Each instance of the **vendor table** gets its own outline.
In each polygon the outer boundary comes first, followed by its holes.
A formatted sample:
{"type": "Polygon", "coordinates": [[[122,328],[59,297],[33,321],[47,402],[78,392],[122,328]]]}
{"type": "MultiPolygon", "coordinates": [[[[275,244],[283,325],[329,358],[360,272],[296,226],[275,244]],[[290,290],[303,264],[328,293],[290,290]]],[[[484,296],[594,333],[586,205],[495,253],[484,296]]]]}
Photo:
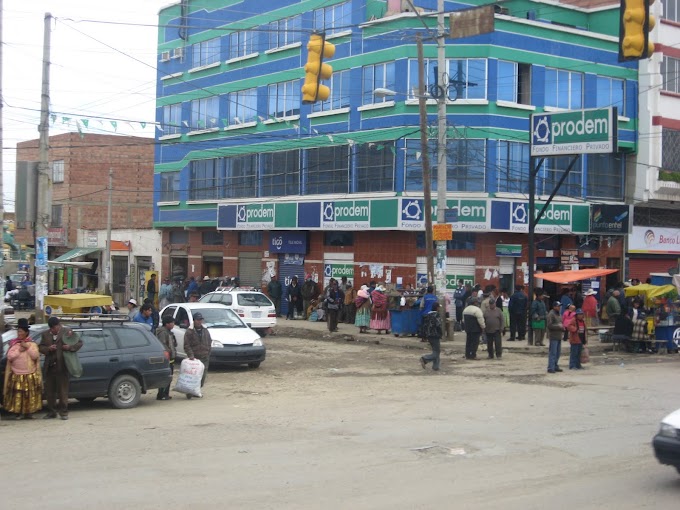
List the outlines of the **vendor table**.
{"type": "Polygon", "coordinates": [[[657,341],[657,349],[661,348],[661,349],[665,348],[669,352],[678,352],[678,345],[675,340],[680,341],[680,324],[667,325],[657,324],[655,331],[655,338],[657,341]]]}
{"type": "Polygon", "coordinates": [[[395,336],[406,335],[414,336],[418,334],[421,323],[421,311],[418,307],[413,309],[390,310],[390,315],[392,332],[395,336]]]}

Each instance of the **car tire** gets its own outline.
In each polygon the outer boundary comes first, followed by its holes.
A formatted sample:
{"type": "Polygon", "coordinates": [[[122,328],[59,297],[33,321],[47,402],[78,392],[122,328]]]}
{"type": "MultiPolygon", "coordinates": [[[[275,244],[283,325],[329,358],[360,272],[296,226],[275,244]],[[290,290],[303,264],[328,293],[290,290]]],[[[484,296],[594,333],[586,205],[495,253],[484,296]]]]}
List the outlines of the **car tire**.
{"type": "Polygon", "coordinates": [[[248,364],[248,367],[252,369],[256,369],[260,367],[261,362],[253,362],[248,364]]]}
{"type": "Polygon", "coordinates": [[[126,409],[136,407],[141,399],[141,386],[138,380],[135,376],[128,374],[123,374],[114,379],[109,388],[108,396],[112,406],[118,409],[126,409]]]}
{"type": "Polygon", "coordinates": [[[77,401],[83,404],[85,404],[87,405],[92,403],[98,397],[79,397],[81,398],[76,398],[77,401]]]}
{"type": "Polygon", "coordinates": [[[267,336],[267,331],[269,331],[265,328],[259,328],[254,330],[259,334],[259,335],[262,339],[263,338],[267,336]]]}

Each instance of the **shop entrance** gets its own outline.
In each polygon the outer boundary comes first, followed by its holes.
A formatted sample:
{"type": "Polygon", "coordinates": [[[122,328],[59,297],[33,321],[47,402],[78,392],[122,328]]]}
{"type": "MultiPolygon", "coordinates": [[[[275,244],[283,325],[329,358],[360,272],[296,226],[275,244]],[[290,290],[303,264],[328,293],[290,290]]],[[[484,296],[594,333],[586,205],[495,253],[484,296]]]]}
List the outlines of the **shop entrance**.
{"type": "MultiPolygon", "coordinates": [[[[558,271],[560,270],[560,259],[556,257],[538,257],[536,260],[536,264],[537,272],[545,272],[543,273],[558,271]]],[[[558,284],[546,280],[542,280],[542,285],[543,289],[550,297],[551,302],[555,301],[559,296],[558,284]]],[[[534,289],[527,289],[530,296],[534,289]]],[[[536,274],[535,278],[540,279],[540,274],[536,274]]]]}

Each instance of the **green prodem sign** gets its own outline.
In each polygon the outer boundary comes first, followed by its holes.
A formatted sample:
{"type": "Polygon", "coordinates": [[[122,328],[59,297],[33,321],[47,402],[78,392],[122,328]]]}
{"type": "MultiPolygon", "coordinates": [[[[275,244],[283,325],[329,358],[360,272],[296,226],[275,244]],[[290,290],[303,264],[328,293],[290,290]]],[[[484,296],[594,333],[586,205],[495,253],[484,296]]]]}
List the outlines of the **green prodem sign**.
{"type": "Polygon", "coordinates": [[[618,117],[616,108],[607,108],[603,109],[581,110],[556,113],[546,113],[531,115],[531,155],[539,157],[599,153],[612,153],[617,151],[617,129],[618,117]]]}

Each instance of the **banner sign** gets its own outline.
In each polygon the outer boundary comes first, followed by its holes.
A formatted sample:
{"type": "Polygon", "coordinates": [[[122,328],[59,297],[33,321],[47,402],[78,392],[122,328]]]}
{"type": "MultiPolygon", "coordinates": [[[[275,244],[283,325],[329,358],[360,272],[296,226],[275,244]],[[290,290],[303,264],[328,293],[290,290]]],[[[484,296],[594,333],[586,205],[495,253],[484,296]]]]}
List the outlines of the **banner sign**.
{"type": "Polygon", "coordinates": [[[555,113],[531,114],[531,156],[547,157],[551,156],[617,152],[617,137],[618,117],[616,108],[579,110],[555,113]]]}
{"type": "Polygon", "coordinates": [[[522,245],[518,244],[496,244],[496,257],[521,257],[522,253],[522,245]]]}
{"type": "Polygon", "coordinates": [[[629,233],[630,229],[632,213],[632,206],[628,205],[598,204],[591,204],[590,232],[594,234],[617,234],[624,235],[629,233]]]}
{"type": "Polygon", "coordinates": [[[290,253],[305,254],[307,250],[307,237],[306,232],[299,231],[293,232],[282,232],[274,231],[270,233],[269,251],[273,253],[290,253]]]}
{"type": "Polygon", "coordinates": [[[633,253],[668,254],[680,255],[680,229],[664,228],[654,227],[634,226],[629,237],[629,245],[628,252],[633,253]]]}

